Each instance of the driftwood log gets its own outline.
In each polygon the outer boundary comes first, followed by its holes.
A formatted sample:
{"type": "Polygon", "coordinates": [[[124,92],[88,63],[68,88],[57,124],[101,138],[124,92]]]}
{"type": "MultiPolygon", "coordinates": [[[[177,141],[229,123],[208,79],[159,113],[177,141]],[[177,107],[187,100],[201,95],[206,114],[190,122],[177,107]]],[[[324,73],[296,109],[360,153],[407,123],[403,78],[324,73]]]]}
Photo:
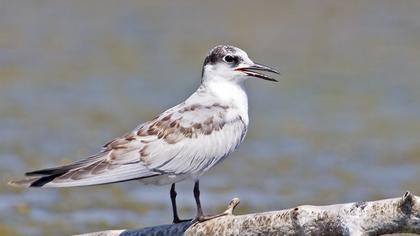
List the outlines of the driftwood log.
{"type": "Polygon", "coordinates": [[[303,205],[290,209],[236,216],[232,214],[234,209],[239,203],[239,199],[236,198],[231,201],[226,211],[227,215],[222,217],[200,223],[196,222],[187,222],[176,224],[163,225],[131,230],[113,230],[82,234],[84,236],[124,236],[157,235],[266,235],[375,235],[398,233],[411,233],[420,234],[420,197],[414,195],[407,191],[402,197],[375,201],[368,201],[322,206],[303,205]]]}

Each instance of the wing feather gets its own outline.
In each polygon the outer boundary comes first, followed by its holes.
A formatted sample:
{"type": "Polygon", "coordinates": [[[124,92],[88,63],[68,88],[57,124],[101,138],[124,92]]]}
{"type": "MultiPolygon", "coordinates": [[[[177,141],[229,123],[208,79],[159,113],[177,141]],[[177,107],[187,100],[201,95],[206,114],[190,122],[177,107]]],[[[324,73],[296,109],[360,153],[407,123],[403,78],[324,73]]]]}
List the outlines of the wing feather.
{"type": "Polygon", "coordinates": [[[182,103],[166,111],[156,118],[137,127],[134,131],[107,143],[101,152],[91,157],[64,166],[40,170],[27,173],[28,178],[18,181],[11,182],[10,184],[33,187],[64,187],[94,185],[125,181],[136,179],[145,179],[154,177],[174,175],[178,176],[185,175],[198,177],[204,172],[221,161],[237,147],[243,140],[247,130],[247,125],[239,114],[234,108],[217,103],[208,103],[195,104],[182,103]]]}
{"type": "MultiPolygon", "coordinates": [[[[232,115],[231,108],[217,104],[205,106],[192,105],[181,110],[165,121],[157,120],[148,126],[143,127],[143,129],[152,129],[152,132],[161,137],[154,141],[147,144],[142,159],[147,167],[152,171],[174,175],[180,175],[185,174],[198,176],[202,173],[221,161],[237,147],[242,141],[246,132],[246,125],[239,115],[232,115]],[[177,128],[171,129],[171,126],[177,128]]],[[[147,133],[145,130],[140,133],[147,133]]]]}

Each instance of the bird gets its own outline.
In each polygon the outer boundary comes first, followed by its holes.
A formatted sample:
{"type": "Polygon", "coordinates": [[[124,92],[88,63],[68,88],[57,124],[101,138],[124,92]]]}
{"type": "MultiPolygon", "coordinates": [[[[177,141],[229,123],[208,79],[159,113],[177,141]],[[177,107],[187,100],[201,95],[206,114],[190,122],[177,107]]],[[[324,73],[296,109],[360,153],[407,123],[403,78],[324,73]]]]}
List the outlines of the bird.
{"type": "Polygon", "coordinates": [[[180,104],[168,109],[153,119],[139,125],[132,131],[105,144],[99,152],[93,155],[66,165],[27,172],[24,179],[9,182],[10,185],[25,187],[69,187],[99,185],[133,180],[137,180],[144,184],[161,185],[171,185],[170,196],[172,207],[173,223],[179,223],[185,221],[180,219],[177,212],[175,183],[186,180],[192,180],[194,184],[193,191],[197,212],[194,220],[201,222],[218,217],[224,214],[212,215],[204,215],[202,208],[200,198],[199,180],[208,170],[225,160],[243,141],[246,135],[249,123],[247,94],[244,85],[244,81],[250,78],[257,78],[277,82],[274,78],[261,72],[280,73],[276,70],[267,66],[253,62],[243,50],[237,47],[228,45],[219,45],[210,50],[203,63],[201,75],[201,82],[196,91],[180,104]]]}

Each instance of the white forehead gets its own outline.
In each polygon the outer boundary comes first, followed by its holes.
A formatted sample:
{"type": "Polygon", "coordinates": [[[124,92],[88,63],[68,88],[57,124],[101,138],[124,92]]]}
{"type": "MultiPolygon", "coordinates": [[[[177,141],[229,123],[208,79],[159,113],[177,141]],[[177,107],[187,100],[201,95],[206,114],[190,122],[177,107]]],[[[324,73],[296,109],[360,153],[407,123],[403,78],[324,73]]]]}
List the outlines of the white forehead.
{"type": "Polygon", "coordinates": [[[243,59],[244,59],[245,62],[251,62],[250,58],[249,58],[247,53],[241,49],[240,48],[236,48],[236,52],[233,54],[238,56],[243,59]]]}

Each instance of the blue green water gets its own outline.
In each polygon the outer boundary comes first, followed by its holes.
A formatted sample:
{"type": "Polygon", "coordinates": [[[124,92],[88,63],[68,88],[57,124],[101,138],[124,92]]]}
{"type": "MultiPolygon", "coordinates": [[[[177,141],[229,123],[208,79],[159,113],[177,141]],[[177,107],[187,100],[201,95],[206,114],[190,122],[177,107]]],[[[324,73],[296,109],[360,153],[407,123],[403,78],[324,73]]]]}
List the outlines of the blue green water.
{"type": "MultiPolygon", "coordinates": [[[[35,1],[30,2],[0,1],[0,235],[63,235],[109,229],[141,227],[171,222],[169,187],[143,186],[136,182],[95,187],[63,189],[16,189],[6,185],[8,180],[22,177],[25,171],[67,163],[95,153],[107,141],[126,132],[187,97],[199,85],[202,61],[208,50],[215,45],[228,43],[244,48],[255,61],[279,68],[282,73],[279,84],[247,80],[250,108],[250,127],[247,139],[236,152],[221,165],[210,171],[202,180],[202,200],[206,212],[215,213],[223,209],[232,197],[242,199],[237,211],[243,213],[287,208],[302,204],[328,204],[399,196],[407,189],[420,195],[420,21],[418,1],[366,1],[338,2],[332,1],[267,1],[262,4],[256,1],[195,3],[184,1],[35,1]]],[[[195,211],[191,183],[187,182],[178,186],[178,199],[182,217],[194,217],[195,211]]]]}

